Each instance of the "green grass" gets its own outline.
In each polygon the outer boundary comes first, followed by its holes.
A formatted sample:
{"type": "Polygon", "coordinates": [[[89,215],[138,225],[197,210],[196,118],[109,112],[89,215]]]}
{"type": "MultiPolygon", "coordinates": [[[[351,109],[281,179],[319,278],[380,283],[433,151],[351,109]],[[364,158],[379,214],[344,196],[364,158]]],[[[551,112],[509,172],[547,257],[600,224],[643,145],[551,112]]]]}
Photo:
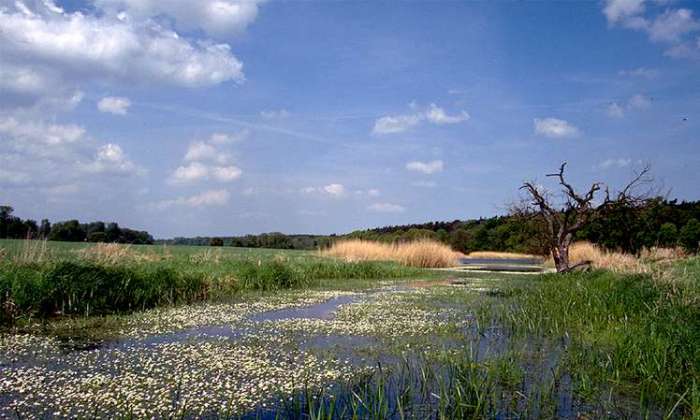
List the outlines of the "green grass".
{"type": "Polygon", "coordinates": [[[84,253],[93,244],[48,242],[44,251],[40,242],[2,240],[0,245],[7,250],[0,264],[0,319],[5,323],[34,317],[45,318],[56,314],[93,315],[126,312],[161,306],[231,298],[246,290],[274,291],[282,289],[320,287],[332,282],[338,286],[349,280],[372,280],[406,278],[425,275],[425,271],[388,262],[346,262],[320,257],[311,252],[211,247],[171,246],[131,246],[123,256],[110,261],[84,253]]]}
{"type": "Polygon", "coordinates": [[[533,285],[512,290],[511,298],[496,304],[481,316],[495,316],[498,323],[509,327],[513,335],[562,339],[568,343],[562,365],[573,376],[577,393],[582,397],[595,398],[610,392],[626,396],[642,412],[659,408],[665,413],[675,412],[700,414],[700,259],[696,258],[681,263],[662,276],[616,274],[604,271],[563,275],[546,275],[539,277],[533,285]]]}

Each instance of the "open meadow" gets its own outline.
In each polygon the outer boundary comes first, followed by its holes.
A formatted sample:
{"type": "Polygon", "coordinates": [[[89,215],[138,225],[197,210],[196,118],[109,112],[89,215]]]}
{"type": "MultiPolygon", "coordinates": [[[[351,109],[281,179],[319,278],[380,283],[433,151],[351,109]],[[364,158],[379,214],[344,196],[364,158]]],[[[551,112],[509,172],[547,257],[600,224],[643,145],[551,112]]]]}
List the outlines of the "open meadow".
{"type": "Polygon", "coordinates": [[[311,252],[241,249],[225,247],[136,246],[3,241],[0,268],[3,316],[0,352],[0,416],[13,418],[86,417],[369,418],[562,418],[693,417],[700,414],[700,258],[655,263],[649,273],[629,274],[600,270],[567,274],[517,274],[419,269],[390,262],[334,259],[311,252]]]}

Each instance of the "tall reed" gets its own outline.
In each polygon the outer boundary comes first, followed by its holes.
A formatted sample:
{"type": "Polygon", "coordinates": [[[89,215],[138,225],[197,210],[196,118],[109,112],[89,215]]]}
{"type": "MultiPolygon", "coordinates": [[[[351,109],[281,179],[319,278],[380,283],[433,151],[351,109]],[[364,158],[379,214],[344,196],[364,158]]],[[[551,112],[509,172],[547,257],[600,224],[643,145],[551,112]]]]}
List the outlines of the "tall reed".
{"type": "Polygon", "coordinates": [[[436,241],[424,239],[411,242],[389,244],[364,240],[345,240],[336,242],[329,248],[321,252],[321,255],[341,258],[347,261],[394,261],[408,266],[426,268],[437,268],[454,266],[461,255],[446,245],[436,241]]]}

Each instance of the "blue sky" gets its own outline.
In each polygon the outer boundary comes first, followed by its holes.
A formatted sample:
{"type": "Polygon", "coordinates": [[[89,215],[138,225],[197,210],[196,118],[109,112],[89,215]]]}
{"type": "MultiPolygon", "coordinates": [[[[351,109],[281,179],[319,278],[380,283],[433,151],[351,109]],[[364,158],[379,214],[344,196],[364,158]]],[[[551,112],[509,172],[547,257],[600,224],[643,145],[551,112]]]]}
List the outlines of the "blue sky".
{"type": "Polygon", "coordinates": [[[199,2],[171,0],[16,1],[0,0],[0,201],[14,206],[20,217],[117,221],[122,225],[145,229],[159,237],[256,233],[269,231],[327,233],[391,224],[489,216],[503,211],[523,180],[540,179],[565,160],[577,186],[600,180],[618,186],[645,163],[651,164],[656,181],[680,199],[700,199],[700,76],[700,2],[621,0],[594,2],[331,2],[203,0],[199,2]]]}

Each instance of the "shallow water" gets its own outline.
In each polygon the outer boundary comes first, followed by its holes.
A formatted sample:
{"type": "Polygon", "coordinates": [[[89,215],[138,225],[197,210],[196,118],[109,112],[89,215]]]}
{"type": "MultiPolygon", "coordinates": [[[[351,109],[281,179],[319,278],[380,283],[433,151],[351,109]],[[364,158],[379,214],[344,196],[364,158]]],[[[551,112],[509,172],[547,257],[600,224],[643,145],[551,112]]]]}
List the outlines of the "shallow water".
{"type": "Polygon", "coordinates": [[[313,319],[328,320],[333,319],[337,310],[343,305],[359,301],[362,298],[358,295],[342,295],[330,299],[321,303],[299,308],[293,308],[283,309],[255,314],[249,319],[255,322],[272,321],[295,319],[313,319]]]}

